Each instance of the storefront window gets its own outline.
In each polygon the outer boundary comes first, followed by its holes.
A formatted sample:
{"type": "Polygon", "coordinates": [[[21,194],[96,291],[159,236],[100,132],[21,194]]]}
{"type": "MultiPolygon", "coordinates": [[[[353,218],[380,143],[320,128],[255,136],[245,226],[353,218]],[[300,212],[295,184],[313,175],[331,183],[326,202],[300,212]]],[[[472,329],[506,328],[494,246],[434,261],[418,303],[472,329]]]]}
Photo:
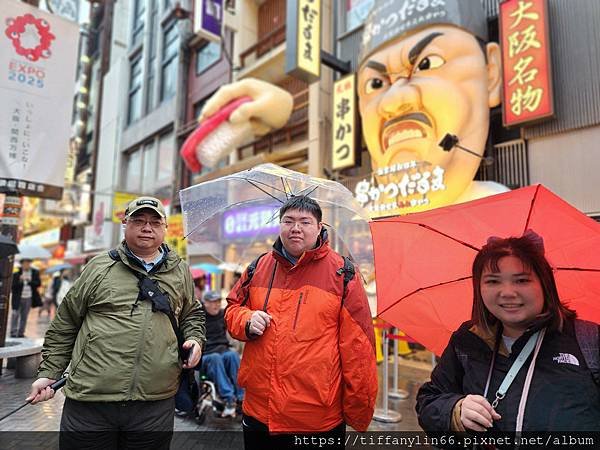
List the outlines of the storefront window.
{"type": "Polygon", "coordinates": [[[156,153],[156,146],[154,142],[153,142],[144,146],[143,155],[142,189],[142,192],[152,192],[155,182],[155,178],[157,162],[156,153]]]}
{"type": "Polygon", "coordinates": [[[221,44],[214,42],[210,42],[197,50],[196,55],[196,74],[199,74],[208,68],[213,64],[217,62],[221,57],[221,44]]]}
{"type": "Polygon", "coordinates": [[[161,81],[161,101],[171,98],[175,94],[177,73],[177,59],[179,43],[179,37],[176,23],[172,23],[164,32],[161,81]]]}
{"type": "Polygon", "coordinates": [[[142,157],[141,159],[142,152],[138,150],[130,154],[127,158],[124,183],[125,189],[128,192],[136,193],[140,191],[142,162],[142,157]]]}
{"type": "Polygon", "coordinates": [[[149,27],[152,31],[149,35],[148,58],[148,69],[146,77],[146,106],[145,110],[147,114],[154,109],[155,97],[155,77],[157,61],[157,40],[155,31],[158,20],[158,11],[157,0],[150,0],[150,20],[149,27]]]}
{"type": "Polygon", "coordinates": [[[130,71],[129,101],[128,104],[128,124],[132,123],[140,118],[142,114],[142,91],[141,87],[142,83],[142,58],[140,56],[131,62],[130,71]]]}
{"type": "Polygon", "coordinates": [[[174,153],[175,151],[173,139],[173,134],[169,133],[160,137],[158,148],[158,172],[156,175],[157,185],[160,186],[172,184],[172,179],[174,159],[174,153]]]}
{"type": "Polygon", "coordinates": [[[156,194],[165,187],[169,190],[172,183],[173,169],[173,164],[176,150],[174,146],[173,137],[173,133],[170,132],[159,137],[157,136],[147,143],[133,151],[126,156],[126,161],[123,184],[125,190],[129,192],[143,192],[149,195],[156,194]]]}
{"type": "Polygon", "coordinates": [[[375,2],[375,0],[343,0],[344,4],[345,18],[345,31],[350,31],[359,26],[365,21],[371,9],[375,2]]]}
{"type": "Polygon", "coordinates": [[[145,6],[146,0],[135,0],[134,4],[133,13],[132,38],[131,42],[133,47],[138,44],[143,40],[143,34],[145,22],[145,6]]]}

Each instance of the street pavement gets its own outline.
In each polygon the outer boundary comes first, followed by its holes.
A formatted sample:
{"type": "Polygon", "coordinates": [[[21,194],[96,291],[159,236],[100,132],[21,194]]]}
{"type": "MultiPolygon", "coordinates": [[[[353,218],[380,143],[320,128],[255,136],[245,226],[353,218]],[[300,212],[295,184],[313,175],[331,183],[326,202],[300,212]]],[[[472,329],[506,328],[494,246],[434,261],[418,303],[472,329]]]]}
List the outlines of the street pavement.
{"type": "MultiPolygon", "coordinates": [[[[0,422],[0,449],[18,448],[20,450],[32,448],[58,448],[58,433],[29,433],[33,442],[43,440],[45,446],[37,447],[31,443],[23,445],[23,432],[58,431],[64,398],[60,390],[52,400],[35,405],[29,405],[0,422]],[[10,445],[12,434],[7,432],[19,432],[19,447],[10,445]]],[[[196,449],[207,448],[241,448],[240,418],[218,418],[213,414],[209,414],[206,421],[200,425],[190,418],[175,417],[175,435],[171,449],[192,448],[196,449]],[[178,433],[180,432],[207,432],[205,433],[178,433]]],[[[402,358],[399,367],[398,387],[410,393],[408,399],[403,400],[389,399],[389,410],[402,414],[402,420],[394,423],[386,423],[374,420],[370,424],[369,431],[388,432],[420,430],[414,409],[416,393],[421,383],[429,378],[430,366],[422,362],[413,362],[402,358]]],[[[21,405],[28,394],[33,379],[19,379],[14,377],[14,370],[6,369],[6,360],[0,378],[0,417],[21,405]]],[[[38,317],[38,309],[33,309],[30,313],[25,335],[29,338],[43,337],[50,322],[47,316],[38,317]]],[[[380,376],[377,407],[382,408],[382,377],[380,376]]],[[[393,364],[389,363],[389,387],[392,388],[392,376],[393,364]]],[[[383,363],[378,366],[381,375],[383,363]]]]}

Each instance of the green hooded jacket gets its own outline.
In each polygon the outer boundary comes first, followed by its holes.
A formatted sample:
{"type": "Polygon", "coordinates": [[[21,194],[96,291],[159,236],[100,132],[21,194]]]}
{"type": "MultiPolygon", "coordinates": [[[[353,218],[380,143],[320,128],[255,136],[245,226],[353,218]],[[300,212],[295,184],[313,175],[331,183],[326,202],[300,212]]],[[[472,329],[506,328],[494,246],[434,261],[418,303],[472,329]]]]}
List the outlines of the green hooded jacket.
{"type": "MultiPolygon", "coordinates": [[[[153,312],[151,302],[138,300],[138,279],[129,268],[147,274],[123,242],[117,249],[123,262],[113,261],[107,252],[97,256],[90,261],[63,300],[46,334],[38,376],[59,379],[71,361],[71,367],[64,393],[68,398],[81,401],[126,401],[133,400],[150,401],[170,398],[177,392],[182,364],[179,357],[177,339],[167,315],[161,312],[153,312]]],[[[192,339],[203,345],[205,338],[205,317],[199,301],[194,298],[193,280],[187,264],[164,244],[162,248],[168,254],[148,275],[158,283],[162,291],[167,293],[185,341],[192,339]]]]}

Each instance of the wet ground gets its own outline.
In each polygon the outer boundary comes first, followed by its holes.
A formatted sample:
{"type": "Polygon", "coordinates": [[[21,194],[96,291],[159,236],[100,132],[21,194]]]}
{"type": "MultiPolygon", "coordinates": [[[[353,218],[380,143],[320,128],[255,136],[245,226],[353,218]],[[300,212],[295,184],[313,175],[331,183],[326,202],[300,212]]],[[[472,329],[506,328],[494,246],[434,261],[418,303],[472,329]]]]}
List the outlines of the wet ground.
{"type": "MultiPolygon", "coordinates": [[[[389,398],[388,411],[392,413],[401,413],[402,421],[390,423],[373,420],[369,427],[369,431],[391,432],[420,430],[414,410],[416,393],[420,384],[428,379],[432,365],[417,354],[400,360],[398,375],[398,388],[408,391],[409,397],[403,400],[389,398]]],[[[203,444],[198,442],[200,434],[205,442],[206,448],[240,448],[241,434],[233,432],[241,430],[240,418],[220,418],[211,413],[201,426],[190,418],[175,417],[175,432],[208,432],[203,434],[175,433],[172,448],[203,448],[203,444]],[[217,431],[232,432],[232,433],[213,433],[217,431]],[[196,436],[194,440],[189,436],[196,436]]],[[[60,390],[54,399],[37,405],[28,405],[0,423],[0,432],[7,432],[58,431],[64,398],[60,390]]],[[[4,360],[4,368],[0,377],[0,417],[22,404],[29,391],[32,379],[20,379],[14,377],[14,370],[7,368],[4,360]]],[[[42,338],[49,324],[48,317],[38,317],[38,310],[32,310],[30,314],[27,329],[25,333],[28,338],[42,338]]],[[[378,408],[383,407],[382,376],[384,364],[379,364],[378,368],[380,375],[379,379],[378,408]]],[[[57,433],[48,433],[45,438],[48,448],[56,448],[57,433]]],[[[8,434],[0,433],[0,449],[11,448],[8,434]]],[[[389,363],[389,388],[393,388],[393,364],[389,363]]],[[[379,409],[376,414],[385,418],[386,412],[379,409]]],[[[24,450],[24,445],[19,445],[19,450],[24,450]]]]}

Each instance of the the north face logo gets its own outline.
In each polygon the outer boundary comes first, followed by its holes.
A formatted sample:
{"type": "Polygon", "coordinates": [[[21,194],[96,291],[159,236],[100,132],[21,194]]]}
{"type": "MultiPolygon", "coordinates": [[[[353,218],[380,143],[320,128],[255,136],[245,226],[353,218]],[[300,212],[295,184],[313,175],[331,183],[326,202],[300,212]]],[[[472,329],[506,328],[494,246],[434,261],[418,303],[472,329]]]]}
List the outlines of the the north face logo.
{"type": "Polygon", "coordinates": [[[554,357],[553,356],[553,361],[558,363],[565,364],[570,364],[578,366],[580,365],[578,359],[574,356],[572,354],[566,353],[559,353],[559,355],[554,357]]]}

